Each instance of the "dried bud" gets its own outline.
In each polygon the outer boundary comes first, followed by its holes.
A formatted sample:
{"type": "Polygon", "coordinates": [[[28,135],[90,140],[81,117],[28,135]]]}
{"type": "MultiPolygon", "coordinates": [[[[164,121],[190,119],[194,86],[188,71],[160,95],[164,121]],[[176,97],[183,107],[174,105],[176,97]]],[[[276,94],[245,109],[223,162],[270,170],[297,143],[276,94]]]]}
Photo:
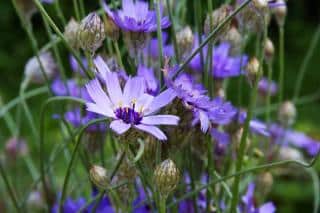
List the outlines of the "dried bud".
{"type": "Polygon", "coordinates": [[[273,14],[274,13],[278,26],[283,26],[285,23],[285,21],[287,13],[287,8],[286,4],[284,0],[277,0],[277,6],[275,6],[272,10],[273,14]]]}
{"type": "Polygon", "coordinates": [[[77,35],[79,27],[79,23],[73,19],[72,17],[66,26],[65,25],[64,35],[67,41],[70,45],[72,47],[76,49],[80,48],[79,47],[78,41],[77,39],[77,35]]]}
{"type": "Polygon", "coordinates": [[[161,196],[166,197],[175,189],[180,179],[180,174],[179,170],[171,159],[167,159],[157,166],[154,172],[154,181],[161,195],[161,196]]]}
{"type": "Polygon", "coordinates": [[[252,2],[255,7],[255,8],[260,9],[266,9],[268,6],[268,1],[266,0],[253,0],[252,2]]]}
{"type": "Polygon", "coordinates": [[[25,76],[30,82],[40,84],[44,83],[46,79],[45,80],[44,73],[48,79],[49,80],[53,78],[57,71],[57,66],[50,52],[44,52],[39,55],[40,64],[36,56],[35,56],[28,60],[27,64],[25,66],[24,72],[25,76]]]}
{"type": "Polygon", "coordinates": [[[6,142],[5,149],[5,151],[7,158],[11,159],[9,160],[14,160],[18,158],[18,157],[22,157],[28,154],[28,148],[26,143],[24,140],[14,137],[10,139],[6,142]]]}
{"type": "MultiPolygon", "coordinates": [[[[205,20],[204,29],[205,34],[207,35],[212,31],[217,28],[217,27],[231,12],[231,6],[226,4],[222,5],[222,6],[215,10],[210,14],[208,14],[205,20]]],[[[227,33],[230,28],[231,23],[229,21],[223,28],[218,36],[219,37],[221,37],[225,35],[227,33]]]]}
{"type": "Polygon", "coordinates": [[[33,4],[33,0],[16,0],[17,9],[19,10],[24,17],[25,18],[29,21],[34,13],[38,10],[37,9],[34,3],[33,4]]]}
{"type": "Polygon", "coordinates": [[[115,41],[117,41],[119,37],[120,31],[119,27],[115,24],[113,20],[107,17],[104,21],[104,23],[106,34],[108,37],[115,41]]]}
{"type": "Polygon", "coordinates": [[[194,42],[194,37],[191,28],[188,26],[178,32],[176,36],[177,42],[177,44],[179,48],[180,54],[183,56],[187,54],[190,54],[191,49],[192,50],[194,42]]]}
{"type": "Polygon", "coordinates": [[[267,38],[264,44],[264,52],[265,58],[268,62],[272,61],[274,54],[275,51],[273,43],[269,38],[267,38]]]}
{"type": "Polygon", "coordinates": [[[90,178],[93,183],[99,188],[104,190],[108,188],[110,185],[109,177],[108,177],[106,169],[105,169],[102,167],[95,165],[93,165],[90,170],[90,178]]]}
{"type": "Polygon", "coordinates": [[[290,126],[294,123],[296,116],[296,109],[293,103],[289,101],[285,101],[280,107],[278,113],[278,119],[282,125],[284,125],[286,127],[290,126]]]}
{"type": "Polygon", "coordinates": [[[230,54],[232,55],[236,55],[240,54],[241,48],[242,37],[240,33],[239,32],[236,27],[231,27],[229,31],[227,32],[225,36],[220,38],[222,42],[223,41],[227,42],[231,45],[230,54]]]}
{"type": "Polygon", "coordinates": [[[91,13],[83,19],[80,24],[78,32],[78,41],[80,46],[83,50],[92,52],[93,53],[101,46],[105,38],[105,33],[104,24],[96,13],[91,13]]]}
{"type": "Polygon", "coordinates": [[[39,211],[44,210],[44,209],[46,205],[44,200],[44,196],[42,195],[40,191],[31,191],[29,195],[27,201],[27,206],[29,211],[34,211],[38,212],[39,211]]]}
{"type": "Polygon", "coordinates": [[[249,82],[249,83],[252,87],[256,82],[257,81],[260,70],[260,64],[257,58],[253,57],[249,62],[247,66],[247,78],[249,82]]]}

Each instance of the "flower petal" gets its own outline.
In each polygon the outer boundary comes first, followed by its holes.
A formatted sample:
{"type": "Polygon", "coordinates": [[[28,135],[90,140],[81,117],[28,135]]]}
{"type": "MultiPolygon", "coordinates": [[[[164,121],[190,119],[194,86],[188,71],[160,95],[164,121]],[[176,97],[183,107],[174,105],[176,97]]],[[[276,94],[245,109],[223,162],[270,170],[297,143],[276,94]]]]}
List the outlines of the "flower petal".
{"type": "Polygon", "coordinates": [[[129,78],[126,83],[123,94],[123,99],[125,103],[131,105],[132,101],[135,100],[137,101],[141,96],[143,94],[144,94],[145,87],[144,86],[144,82],[143,78],[139,77],[135,77],[133,78],[129,78]]]}
{"type": "Polygon", "coordinates": [[[117,105],[122,102],[123,95],[122,94],[122,89],[121,89],[117,73],[116,73],[111,72],[106,74],[106,85],[109,96],[114,105],[117,105]]]}
{"type": "Polygon", "coordinates": [[[178,125],[178,123],[180,119],[178,116],[170,115],[155,115],[153,116],[143,117],[143,119],[141,121],[142,124],[153,125],[178,125]]]}
{"type": "Polygon", "coordinates": [[[87,91],[92,100],[98,105],[103,108],[104,107],[108,106],[111,107],[112,105],[109,98],[103,90],[101,86],[101,85],[97,79],[93,79],[95,80],[90,81],[86,86],[87,91]]]}
{"type": "Polygon", "coordinates": [[[135,125],[136,128],[143,131],[147,132],[151,134],[159,140],[167,140],[167,138],[165,134],[158,128],[154,126],[145,125],[143,124],[138,124],[140,125],[135,125]]]}
{"type": "Polygon", "coordinates": [[[202,132],[205,132],[203,133],[207,132],[208,129],[210,124],[210,121],[208,116],[207,113],[201,110],[199,110],[199,114],[200,124],[202,132]]]}
{"type": "Polygon", "coordinates": [[[154,112],[155,112],[163,107],[167,105],[171,102],[173,101],[176,96],[176,94],[173,90],[169,88],[161,93],[153,99],[153,101],[150,105],[149,109],[146,113],[145,111],[145,115],[148,115],[154,112]]]}
{"type": "Polygon", "coordinates": [[[91,103],[86,103],[87,109],[87,111],[93,112],[99,114],[109,117],[114,118],[115,116],[114,111],[113,113],[112,109],[107,106],[103,107],[98,106],[97,104],[91,103]]]}
{"type": "Polygon", "coordinates": [[[95,68],[96,66],[97,71],[104,81],[106,78],[106,74],[111,72],[108,66],[102,58],[101,56],[97,56],[94,60],[95,68]]]}
{"type": "Polygon", "coordinates": [[[261,213],[274,213],[276,211],[276,207],[275,206],[272,202],[267,202],[269,203],[266,203],[260,207],[258,212],[261,213]]]}
{"type": "Polygon", "coordinates": [[[115,120],[110,123],[110,128],[118,134],[119,134],[119,135],[124,133],[132,126],[129,124],[125,123],[121,120],[115,120]]]}

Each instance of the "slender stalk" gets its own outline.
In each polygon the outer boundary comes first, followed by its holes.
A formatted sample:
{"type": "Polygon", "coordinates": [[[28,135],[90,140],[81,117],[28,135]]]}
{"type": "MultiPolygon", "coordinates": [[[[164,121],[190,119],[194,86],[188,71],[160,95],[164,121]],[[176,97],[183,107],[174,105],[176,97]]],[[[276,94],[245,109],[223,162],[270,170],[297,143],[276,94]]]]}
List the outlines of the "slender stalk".
{"type": "Polygon", "coordinates": [[[161,70],[164,66],[163,55],[163,41],[162,36],[161,19],[160,4],[160,0],[154,0],[155,6],[156,6],[157,24],[157,32],[158,46],[159,64],[159,73],[161,85],[163,82],[163,74],[161,70]]]}
{"type": "Polygon", "coordinates": [[[279,104],[282,103],[283,99],[284,91],[284,28],[283,26],[279,26],[279,75],[278,79],[279,85],[279,91],[278,102],[279,104]]]}
{"type": "Polygon", "coordinates": [[[73,0],[73,4],[75,15],[77,21],[80,21],[80,14],[79,10],[78,1],[77,0],[73,0]]]}
{"type": "Polygon", "coordinates": [[[299,97],[302,84],[306,72],[311,59],[312,59],[313,56],[317,46],[320,39],[320,23],[318,27],[318,28],[311,41],[308,50],[304,59],[299,70],[297,79],[295,85],[296,85],[293,98],[294,100],[298,98],[299,97]]]}
{"type": "Polygon", "coordinates": [[[66,24],[66,18],[65,18],[62,10],[60,4],[60,0],[55,0],[54,3],[55,10],[57,14],[57,15],[61,21],[61,22],[63,25],[64,27],[66,24]]]}
{"type": "Polygon", "coordinates": [[[273,71],[272,66],[272,62],[268,62],[267,67],[268,65],[268,84],[269,86],[267,90],[266,105],[265,117],[266,119],[267,124],[269,125],[271,120],[271,111],[270,107],[271,103],[271,90],[270,85],[272,81],[272,77],[273,71]]]}
{"type": "Polygon", "coordinates": [[[160,196],[160,207],[159,212],[162,213],[166,213],[166,199],[167,201],[166,197],[162,196],[160,196]]]}
{"type": "Polygon", "coordinates": [[[16,212],[22,212],[20,208],[19,207],[17,199],[14,192],[13,188],[10,183],[7,176],[4,168],[3,167],[2,162],[0,162],[0,174],[4,182],[10,198],[11,198],[11,199],[13,203],[14,209],[15,207],[16,212]]]}
{"type": "Polygon", "coordinates": [[[178,64],[180,63],[179,49],[177,45],[176,32],[175,22],[173,16],[170,3],[169,0],[166,0],[167,6],[168,8],[168,12],[171,23],[171,28],[170,26],[171,32],[171,34],[173,42],[174,50],[175,54],[175,58],[178,64]]]}

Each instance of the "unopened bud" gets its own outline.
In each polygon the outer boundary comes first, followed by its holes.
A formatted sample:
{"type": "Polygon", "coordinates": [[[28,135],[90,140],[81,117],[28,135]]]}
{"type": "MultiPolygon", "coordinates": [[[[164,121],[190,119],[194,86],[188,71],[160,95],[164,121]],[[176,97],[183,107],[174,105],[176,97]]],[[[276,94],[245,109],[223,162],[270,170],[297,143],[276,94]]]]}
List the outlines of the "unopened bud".
{"type": "Polygon", "coordinates": [[[276,5],[277,4],[272,10],[273,14],[274,13],[276,20],[276,21],[279,26],[283,26],[285,23],[285,21],[287,13],[287,8],[286,4],[284,0],[277,0],[277,1],[276,5]]]}
{"type": "Polygon", "coordinates": [[[30,82],[35,83],[41,84],[45,82],[46,78],[49,80],[53,78],[57,71],[57,66],[50,52],[44,52],[39,55],[40,64],[36,56],[35,56],[28,60],[27,64],[25,66],[24,72],[25,76],[30,82]]]}
{"type": "MultiPolygon", "coordinates": [[[[212,31],[217,28],[217,26],[225,20],[231,12],[231,6],[226,4],[224,4],[210,14],[208,14],[205,20],[204,29],[205,34],[207,35],[212,31]]],[[[224,36],[229,29],[231,24],[229,21],[222,29],[219,34],[218,37],[224,36]]]]}
{"type": "Polygon", "coordinates": [[[45,206],[46,206],[45,202],[44,197],[41,193],[40,191],[31,191],[29,195],[27,201],[27,206],[29,211],[34,211],[38,212],[42,210],[44,210],[45,206]]]}
{"type": "Polygon", "coordinates": [[[280,107],[278,113],[278,118],[281,124],[285,126],[286,127],[290,126],[294,123],[296,116],[296,109],[293,103],[289,101],[285,101],[280,107]]]}
{"type": "Polygon", "coordinates": [[[103,168],[103,167],[95,165],[93,165],[90,170],[90,180],[99,188],[104,190],[108,188],[110,185],[109,177],[108,177],[106,169],[103,168]]]}
{"type": "Polygon", "coordinates": [[[80,46],[83,50],[92,52],[93,53],[101,46],[105,38],[105,33],[104,24],[96,13],[91,13],[83,19],[79,27],[78,34],[78,41],[80,46]]]}
{"type": "Polygon", "coordinates": [[[255,57],[251,59],[247,65],[247,78],[249,82],[249,83],[252,87],[256,82],[257,81],[260,70],[260,64],[257,58],[255,58],[255,57]]]}
{"type": "Polygon", "coordinates": [[[228,31],[224,37],[221,37],[221,41],[223,41],[227,42],[231,45],[230,54],[232,55],[236,55],[240,54],[241,48],[242,37],[240,33],[239,32],[236,27],[231,27],[229,31],[228,31]]]}
{"type": "Polygon", "coordinates": [[[264,44],[264,53],[266,61],[268,62],[272,61],[274,55],[275,49],[272,41],[268,38],[267,38],[264,44]]]}
{"type": "Polygon", "coordinates": [[[192,50],[194,42],[194,37],[191,28],[188,26],[178,32],[176,36],[177,44],[179,48],[180,52],[181,55],[183,56],[187,54],[190,54],[191,49],[192,50]]]}
{"type": "Polygon", "coordinates": [[[17,9],[19,10],[24,17],[25,18],[29,21],[32,16],[37,10],[36,6],[35,5],[32,0],[16,0],[17,9]]]}
{"type": "Polygon", "coordinates": [[[179,170],[171,159],[167,159],[157,166],[154,172],[154,181],[161,195],[161,196],[166,197],[175,189],[180,179],[180,172],[179,170]]]}
{"type": "Polygon", "coordinates": [[[119,37],[120,31],[119,27],[115,24],[113,20],[107,17],[104,21],[104,23],[106,34],[108,37],[115,41],[117,41],[119,37]]]}
{"type": "Polygon", "coordinates": [[[79,46],[77,36],[78,31],[79,27],[79,23],[73,18],[71,18],[67,25],[65,27],[64,31],[64,35],[67,41],[70,45],[72,47],[76,49],[80,47],[79,46]]]}
{"type": "Polygon", "coordinates": [[[254,6],[258,9],[266,9],[268,6],[268,1],[266,0],[253,0],[252,2],[254,6]]]}
{"type": "Polygon", "coordinates": [[[19,157],[23,157],[23,156],[27,155],[28,151],[28,148],[26,143],[24,140],[14,137],[10,139],[6,142],[5,149],[5,151],[6,155],[9,159],[14,160],[19,157]]]}

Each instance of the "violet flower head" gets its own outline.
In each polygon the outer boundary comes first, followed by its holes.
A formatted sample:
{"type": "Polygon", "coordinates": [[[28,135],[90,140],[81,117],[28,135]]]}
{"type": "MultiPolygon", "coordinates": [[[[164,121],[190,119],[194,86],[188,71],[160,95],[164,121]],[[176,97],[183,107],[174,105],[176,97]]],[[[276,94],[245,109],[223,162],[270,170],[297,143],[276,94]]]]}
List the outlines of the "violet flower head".
{"type": "Polygon", "coordinates": [[[152,68],[148,68],[142,65],[141,64],[138,68],[137,72],[137,76],[141,77],[144,79],[146,91],[149,94],[153,96],[156,96],[159,92],[160,88],[160,84],[158,79],[156,78],[154,74],[154,70],[152,68]]]}
{"type": "Polygon", "coordinates": [[[216,78],[221,79],[238,76],[244,74],[244,70],[243,69],[246,65],[248,61],[248,57],[246,55],[238,56],[230,56],[230,51],[231,45],[228,43],[221,43],[220,45],[214,48],[213,56],[213,60],[212,75],[216,78]]]}
{"type": "Polygon", "coordinates": [[[269,82],[267,78],[262,78],[258,83],[258,90],[260,94],[265,96],[269,94],[268,93],[272,96],[274,96],[277,92],[277,84],[273,81],[269,82]]]}
{"type": "MultiPolygon", "coordinates": [[[[71,68],[73,72],[78,73],[82,76],[85,76],[85,72],[79,64],[79,63],[74,56],[70,55],[69,58],[69,63],[71,68]]],[[[84,57],[81,58],[83,66],[86,68],[88,68],[88,62],[86,58],[84,57]]]]}
{"type": "Polygon", "coordinates": [[[243,213],[274,213],[276,209],[275,205],[271,202],[268,202],[258,207],[255,206],[255,200],[254,195],[255,185],[254,183],[250,183],[248,186],[246,194],[243,196],[242,197],[242,202],[240,205],[240,212],[243,213]]]}
{"type": "Polygon", "coordinates": [[[157,96],[150,95],[145,92],[144,79],[140,77],[133,77],[128,79],[123,89],[121,88],[117,74],[112,72],[104,73],[104,82],[106,86],[107,92],[104,91],[98,79],[94,79],[86,85],[87,90],[93,102],[87,102],[86,105],[88,111],[92,112],[111,118],[110,128],[118,134],[122,134],[129,130],[131,127],[149,133],[160,140],[167,140],[166,135],[155,125],[178,125],[179,117],[172,115],[155,115],[155,113],[172,101],[175,96],[172,90],[168,89],[164,91],[157,96]]]}
{"type": "MultiPolygon", "coordinates": [[[[144,53],[147,57],[151,57],[154,60],[158,60],[159,56],[158,43],[158,38],[152,38],[144,49],[144,53]]],[[[167,44],[169,39],[169,37],[167,33],[166,32],[162,32],[162,41],[163,53],[164,57],[168,57],[169,58],[173,56],[174,54],[174,50],[172,45],[171,44],[167,44]]]]}
{"type": "MultiPolygon", "coordinates": [[[[108,15],[114,22],[118,27],[125,31],[136,32],[142,32],[146,33],[153,32],[157,30],[157,20],[156,11],[152,10],[149,10],[148,2],[145,2],[141,0],[136,0],[135,2],[132,0],[122,0],[122,9],[117,10],[113,12],[104,1],[103,4],[104,9],[108,15]]],[[[162,29],[168,28],[170,26],[170,22],[168,17],[161,17],[160,24],[162,29]]]]}

